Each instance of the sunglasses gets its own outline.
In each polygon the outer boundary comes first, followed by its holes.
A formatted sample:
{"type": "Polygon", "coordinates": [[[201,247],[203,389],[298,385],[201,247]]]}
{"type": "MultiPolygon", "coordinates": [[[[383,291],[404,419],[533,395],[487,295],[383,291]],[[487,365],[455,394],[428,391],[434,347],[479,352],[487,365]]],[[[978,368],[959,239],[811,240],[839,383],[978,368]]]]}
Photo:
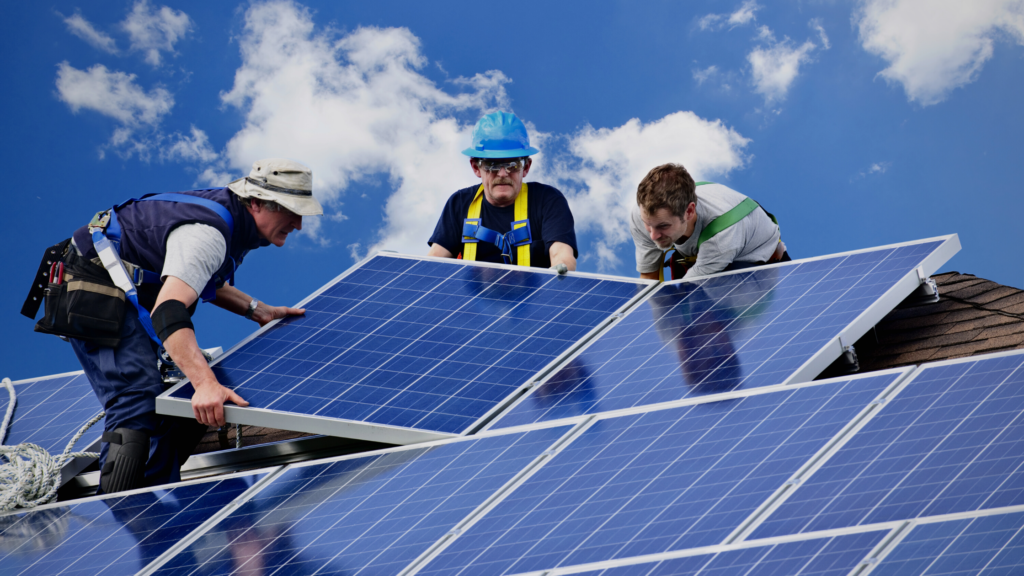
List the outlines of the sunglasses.
{"type": "Polygon", "coordinates": [[[528,160],[524,158],[519,158],[512,160],[492,160],[480,159],[477,163],[477,168],[488,172],[497,173],[504,169],[510,174],[516,173],[523,169],[528,160]]]}

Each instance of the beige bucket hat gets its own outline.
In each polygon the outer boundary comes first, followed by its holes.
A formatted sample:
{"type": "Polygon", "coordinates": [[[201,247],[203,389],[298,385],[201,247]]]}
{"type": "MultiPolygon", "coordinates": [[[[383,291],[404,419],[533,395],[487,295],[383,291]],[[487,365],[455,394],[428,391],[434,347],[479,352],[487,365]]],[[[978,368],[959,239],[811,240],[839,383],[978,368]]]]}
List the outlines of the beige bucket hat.
{"type": "Polygon", "coordinates": [[[297,162],[280,158],[260,159],[254,163],[248,177],[240,178],[227,185],[229,189],[242,198],[256,198],[275,202],[298,215],[307,216],[322,215],[322,207],[312,194],[312,174],[309,168],[297,162]]]}

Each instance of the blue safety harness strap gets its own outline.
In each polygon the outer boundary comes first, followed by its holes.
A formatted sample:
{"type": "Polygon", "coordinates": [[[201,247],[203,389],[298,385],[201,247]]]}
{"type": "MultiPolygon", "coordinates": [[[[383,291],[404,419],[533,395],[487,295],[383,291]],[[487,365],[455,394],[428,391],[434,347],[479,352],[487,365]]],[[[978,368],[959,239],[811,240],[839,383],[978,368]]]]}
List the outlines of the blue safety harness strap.
{"type": "Polygon", "coordinates": [[[506,264],[513,264],[512,249],[520,246],[527,245],[533,241],[528,220],[521,220],[512,222],[512,230],[505,234],[501,234],[480,224],[480,218],[467,218],[464,220],[463,237],[463,243],[476,243],[482,241],[494,244],[499,248],[506,264]],[[522,224],[519,228],[515,226],[522,224]]]}
{"type": "Polygon", "coordinates": [[[139,303],[137,289],[129,282],[125,283],[118,280],[118,275],[128,281],[127,273],[118,254],[118,247],[104,235],[104,230],[97,229],[92,234],[93,245],[102,260],[108,255],[112,255],[114,260],[111,264],[107,259],[102,261],[115,284],[119,286],[125,293],[125,295],[138,312],[138,320],[148,335],[158,346],[162,346],[162,342],[156,334],[149,314],[139,303]],[[118,272],[113,270],[110,265],[121,268],[118,272]]]}
{"type": "MultiPolygon", "coordinates": [[[[202,206],[214,212],[228,225],[229,235],[233,235],[233,216],[223,205],[208,199],[189,195],[173,193],[165,193],[144,197],[140,199],[131,199],[109,210],[109,222],[104,230],[96,230],[92,233],[93,243],[98,253],[108,247],[112,248],[113,255],[124,269],[119,254],[120,249],[121,229],[116,216],[117,210],[133,202],[151,201],[155,200],[187,203],[202,206]]],[[[124,294],[137,310],[139,321],[151,339],[162,347],[162,343],[154,331],[149,313],[140,305],[135,285],[161,283],[161,277],[159,273],[135,267],[130,279],[133,284],[124,294]]],[[[217,290],[212,282],[204,288],[200,296],[205,302],[214,299],[217,290]]],[[[230,285],[234,285],[234,271],[238,267],[231,255],[232,271],[228,280],[230,285]]]]}

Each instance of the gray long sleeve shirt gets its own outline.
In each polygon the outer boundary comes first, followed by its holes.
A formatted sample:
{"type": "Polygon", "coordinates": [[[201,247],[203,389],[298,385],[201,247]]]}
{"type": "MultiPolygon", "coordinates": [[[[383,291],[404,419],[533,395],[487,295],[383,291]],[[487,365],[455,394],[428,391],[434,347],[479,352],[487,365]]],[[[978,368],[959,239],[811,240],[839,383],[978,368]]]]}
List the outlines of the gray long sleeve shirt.
{"type": "MultiPolygon", "coordinates": [[[[701,245],[699,252],[697,244],[702,230],[713,220],[738,205],[747,197],[721,184],[708,184],[697,187],[697,220],[693,234],[683,242],[674,246],[677,252],[686,256],[696,256],[697,260],[684,277],[702,276],[722,271],[733,262],[765,262],[773,255],[780,238],[779,228],[762,209],[757,209],[735,224],[719,233],[701,245]]],[[[634,204],[631,213],[631,231],[636,249],[637,271],[641,273],[657,272],[662,264],[664,251],[656,245],[647,233],[640,215],[640,207],[634,204]]]]}

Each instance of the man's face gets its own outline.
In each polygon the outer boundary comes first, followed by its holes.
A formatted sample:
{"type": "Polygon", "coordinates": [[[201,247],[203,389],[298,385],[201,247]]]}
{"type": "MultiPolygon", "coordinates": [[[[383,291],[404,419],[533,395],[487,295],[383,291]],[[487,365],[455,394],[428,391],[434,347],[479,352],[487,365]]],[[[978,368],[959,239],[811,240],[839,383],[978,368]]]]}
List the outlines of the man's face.
{"type": "Polygon", "coordinates": [[[471,159],[470,162],[475,175],[481,178],[484,188],[484,192],[488,202],[493,206],[502,207],[513,204],[521,189],[523,178],[528,174],[531,164],[530,158],[526,158],[522,168],[510,172],[509,169],[503,168],[496,172],[489,171],[478,165],[478,163],[492,163],[503,164],[511,162],[517,159],[471,159]]]}
{"type": "Polygon", "coordinates": [[[295,230],[302,230],[302,217],[286,209],[275,212],[270,211],[266,207],[254,202],[250,206],[250,211],[255,221],[260,236],[276,246],[283,246],[289,233],[295,230]]]}
{"type": "Polygon", "coordinates": [[[682,217],[676,216],[666,208],[661,208],[651,215],[641,209],[640,215],[646,230],[652,240],[659,248],[666,250],[670,248],[678,241],[683,241],[692,234],[695,226],[696,214],[695,203],[690,203],[682,217]]]}

